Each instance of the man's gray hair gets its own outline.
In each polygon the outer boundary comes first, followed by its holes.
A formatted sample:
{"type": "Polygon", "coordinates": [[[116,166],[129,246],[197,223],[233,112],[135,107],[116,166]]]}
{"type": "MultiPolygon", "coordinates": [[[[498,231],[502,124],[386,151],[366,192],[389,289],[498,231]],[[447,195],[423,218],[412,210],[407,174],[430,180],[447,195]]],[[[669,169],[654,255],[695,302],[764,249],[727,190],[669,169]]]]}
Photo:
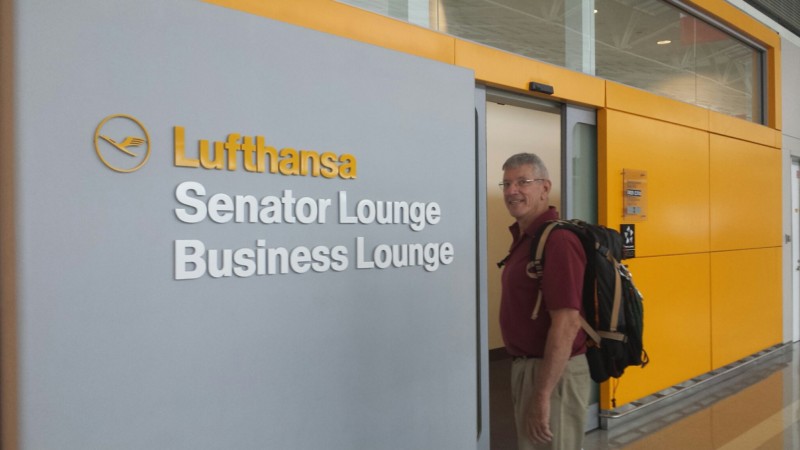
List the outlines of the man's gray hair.
{"type": "Polygon", "coordinates": [[[533,167],[537,177],[549,179],[549,173],[543,161],[536,154],[530,153],[518,153],[508,158],[502,167],[502,170],[517,168],[524,165],[529,165],[533,167]]]}

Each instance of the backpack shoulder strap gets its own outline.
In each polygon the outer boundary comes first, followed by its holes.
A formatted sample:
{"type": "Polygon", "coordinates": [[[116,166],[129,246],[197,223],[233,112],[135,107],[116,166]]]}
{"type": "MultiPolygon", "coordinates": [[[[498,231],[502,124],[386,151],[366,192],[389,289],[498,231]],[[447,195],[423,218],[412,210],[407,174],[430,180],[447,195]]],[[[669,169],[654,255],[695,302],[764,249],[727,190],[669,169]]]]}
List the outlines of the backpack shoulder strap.
{"type": "MultiPolygon", "coordinates": [[[[575,225],[571,222],[563,220],[555,220],[547,222],[535,237],[531,245],[531,259],[526,269],[528,276],[532,278],[541,279],[543,275],[543,260],[546,241],[551,233],[557,228],[568,228],[575,225]]],[[[599,345],[601,341],[601,338],[597,331],[587,322],[583,315],[580,315],[581,328],[585,331],[589,338],[599,345]]],[[[539,289],[536,302],[531,317],[532,320],[537,320],[542,301],[542,290],[539,289]]],[[[587,259],[591,256],[587,254],[587,259]]]]}
{"type": "Polygon", "coordinates": [[[594,343],[598,346],[600,346],[601,338],[597,331],[588,323],[582,314],[578,315],[580,316],[581,327],[584,331],[594,343]]]}
{"type": "MultiPolygon", "coordinates": [[[[546,224],[537,233],[531,245],[531,259],[526,268],[526,273],[530,278],[541,279],[543,275],[543,261],[545,245],[550,234],[553,230],[564,222],[560,220],[546,222],[546,224]]],[[[532,320],[537,320],[542,301],[542,291],[540,287],[537,294],[537,299],[531,317],[532,320]]]]}

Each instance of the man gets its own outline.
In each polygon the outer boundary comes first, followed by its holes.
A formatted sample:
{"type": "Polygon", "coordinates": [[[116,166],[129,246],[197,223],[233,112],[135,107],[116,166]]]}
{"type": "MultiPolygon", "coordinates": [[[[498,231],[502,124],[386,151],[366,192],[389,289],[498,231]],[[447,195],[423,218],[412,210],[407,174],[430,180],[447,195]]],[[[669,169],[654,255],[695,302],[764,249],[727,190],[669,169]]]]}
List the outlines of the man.
{"type": "Polygon", "coordinates": [[[556,208],[549,206],[548,197],[552,186],[545,164],[534,154],[522,153],[510,157],[503,166],[504,176],[501,184],[507,209],[516,222],[510,228],[513,240],[502,274],[502,295],[500,311],[500,325],[506,349],[512,356],[512,388],[519,449],[581,449],[584,433],[584,424],[591,383],[587,361],[584,355],[586,335],[580,327],[581,299],[586,257],[578,238],[568,230],[556,230],[551,233],[545,246],[543,275],[541,279],[530,278],[526,270],[530,257],[530,246],[534,236],[546,221],[558,219],[556,208]],[[538,292],[542,289],[542,303],[537,316],[534,312],[538,292]]]}

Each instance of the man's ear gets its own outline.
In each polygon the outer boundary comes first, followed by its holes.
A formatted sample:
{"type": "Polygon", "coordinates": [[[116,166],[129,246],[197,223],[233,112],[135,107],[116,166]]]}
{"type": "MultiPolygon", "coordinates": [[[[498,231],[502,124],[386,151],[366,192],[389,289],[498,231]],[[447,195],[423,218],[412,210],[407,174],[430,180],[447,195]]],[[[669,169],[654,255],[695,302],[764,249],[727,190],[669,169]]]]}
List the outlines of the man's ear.
{"type": "Polygon", "coordinates": [[[543,190],[543,199],[547,197],[551,191],[552,187],[552,182],[548,179],[547,179],[542,182],[543,190]]]}

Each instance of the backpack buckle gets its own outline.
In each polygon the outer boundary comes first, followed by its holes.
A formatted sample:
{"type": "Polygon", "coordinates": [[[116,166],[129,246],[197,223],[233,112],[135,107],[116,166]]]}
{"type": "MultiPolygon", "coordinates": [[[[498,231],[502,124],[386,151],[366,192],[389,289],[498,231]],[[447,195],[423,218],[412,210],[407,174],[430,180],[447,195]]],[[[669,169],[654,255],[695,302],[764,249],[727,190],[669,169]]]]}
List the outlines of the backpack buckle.
{"type": "Polygon", "coordinates": [[[628,269],[624,264],[618,263],[618,270],[621,276],[628,280],[631,280],[632,276],[632,275],[628,269]]]}
{"type": "Polygon", "coordinates": [[[541,277],[543,273],[543,267],[540,260],[535,260],[529,262],[526,266],[526,273],[529,277],[533,279],[537,279],[541,277]]]}

